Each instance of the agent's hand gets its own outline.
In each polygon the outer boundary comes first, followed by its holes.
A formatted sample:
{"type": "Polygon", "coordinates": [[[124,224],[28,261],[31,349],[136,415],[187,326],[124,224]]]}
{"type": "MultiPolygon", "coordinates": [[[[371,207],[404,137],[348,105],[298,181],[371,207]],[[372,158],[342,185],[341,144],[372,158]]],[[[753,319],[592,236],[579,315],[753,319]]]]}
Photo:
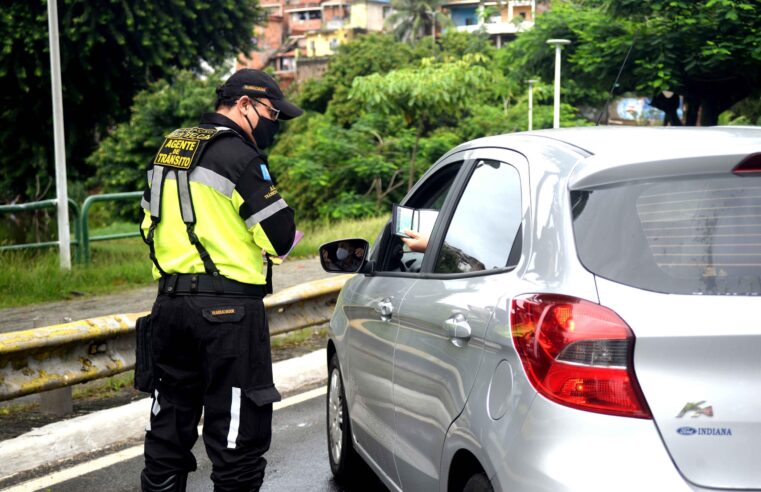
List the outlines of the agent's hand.
{"type": "Polygon", "coordinates": [[[411,251],[424,253],[427,249],[429,237],[420,233],[407,229],[403,231],[408,237],[403,237],[401,238],[404,243],[411,251]]]}

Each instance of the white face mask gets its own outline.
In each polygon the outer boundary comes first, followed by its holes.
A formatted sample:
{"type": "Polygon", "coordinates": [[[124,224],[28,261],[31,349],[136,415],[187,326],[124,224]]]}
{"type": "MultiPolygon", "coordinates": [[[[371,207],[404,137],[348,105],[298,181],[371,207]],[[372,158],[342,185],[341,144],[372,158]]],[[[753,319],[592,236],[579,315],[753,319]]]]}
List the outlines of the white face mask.
{"type": "Polygon", "coordinates": [[[343,260],[349,256],[349,253],[347,249],[340,247],[338,247],[336,251],[336,256],[339,261],[343,260]]]}

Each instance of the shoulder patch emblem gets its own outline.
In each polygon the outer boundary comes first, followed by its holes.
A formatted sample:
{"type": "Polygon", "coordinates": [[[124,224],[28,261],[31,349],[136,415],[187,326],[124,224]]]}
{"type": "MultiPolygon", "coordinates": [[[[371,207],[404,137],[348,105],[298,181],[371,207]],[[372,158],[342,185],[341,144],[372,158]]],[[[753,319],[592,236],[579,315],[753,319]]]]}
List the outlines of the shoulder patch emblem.
{"type": "Polygon", "coordinates": [[[177,129],[168,135],[155,157],[153,164],[181,169],[189,169],[194,163],[199,154],[198,150],[221,131],[217,129],[193,128],[177,129]]]}
{"type": "Polygon", "coordinates": [[[261,164],[260,169],[261,167],[261,172],[264,180],[267,181],[272,181],[271,177],[268,170],[267,165],[263,164],[261,164]]]}

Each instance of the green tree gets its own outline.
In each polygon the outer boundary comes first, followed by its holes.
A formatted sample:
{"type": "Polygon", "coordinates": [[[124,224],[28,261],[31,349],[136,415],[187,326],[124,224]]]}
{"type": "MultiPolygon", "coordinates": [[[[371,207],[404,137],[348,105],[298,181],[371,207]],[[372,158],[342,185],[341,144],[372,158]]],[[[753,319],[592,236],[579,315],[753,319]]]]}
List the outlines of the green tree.
{"type": "Polygon", "coordinates": [[[503,77],[485,66],[488,59],[482,55],[467,55],[461,59],[442,63],[426,60],[421,67],[395,70],[384,75],[376,74],[355,79],[350,97],[364,105],[371,110],[375,110],[387,115],[401,115],[407,127],[415,131],[415,142],[410,154],[408,170],[408,188],[412,187],[417,177],[416,163],[420,140],[426,132],[446,122],[455,124],[457,119],[466,113],[468,106],[481,98],[494,98],[505,84],[503,77]]]}
{"type": "Polygon", "coordinates": [[[386,34],[374,33],[359,37],[350,43],[339,46],[338,53],[330,60],[327,73],[321,78],[308,81],[299,88],[298,102],[304,109],[323,113],[328,112],[338,123],[349,127],[359,116],[356,104],[348,99],[348,94],[354,78],[375,73],[383,73],[415,63],[419,58],[410,46],[399,42],[393,36],[386,34]],[[377,55],[383,52],[383,56],[377,55]]]}
{"type": "MultiPolygon", "coordinates": [[[[317,102],[305,116],[289,123],[270,154],[270,164],[279,181],[281,193],[302,218],[342,218],[389,212],[391,202],[399,202],[409,185],[410,175],[414,179],[425,169],[457,144],[474,138],[527,129],[527,93],[520,80],[512,76],[510,66],[501,58],[503,50],[493,49],[486,36],[448,31],[439,38],[435,56],[431,56],[430,39],[425,39],[411,47],[386,36],[364,37],[345,45],[344,58],[332,61],[322,81],[302,86],[301,101],[317,102]],[[392,64],[377,55],[378,49],[397,59],[392,64]]],[[[546,128],[552,125],[552,85],[540,83],[536,85],[534,100],[534,128],[546,128]]],[[[564,124],[585,124],[572,105],[562,104],[561,115],[564,124]]]]}
{"type": "Polygon", "coordinates": [[[108,191],[130,191],[142,189],[145,184],[145,172],[166,134],[177,128],[196,125],[199,117],[203,112],[212,111],[215,99],[215,89],[222,81],[218,72],[213,73],[203,78],[190,71],[185,70],[172,74],[171,79],[162,79],[153,83],[135,96],[129,121],[117,125],[114,129],[101,143],[97,150],[91,154],[86,162],[98,171],[89,184],[104,188],[108,191]]]}
{"type": "MultiPolygon", "coordinates": [[[[239,2],[232,0],[190,0],[183,2],[168,0],[136,0],[129,2],[83,2],[72,0],[58,0],[68,173],[73,181],[89,176],[93,171],[85,165],[85,159],[113,124],[126,118],[134,96],[150,82],[167,76],[175,66],[197,70],[205,62],[215,66],[237,53],[252,48],[251,33],[253,25],[262,16],[257,2],[239,2]]],[[[52,124],[50,96],[49,57],[46,1],[34,0],[26,2],[7,2],[0,13],[0,31],[4,34],[0,42],[0,76],[4,82],[0,97],[0,145],[3,149],[0,166],[4,171],[0,180],[0,200],[17,196],[28,197],[36,193],[32,186],[36,176],[52,174],[52,124]]]]}
{"type": "MultiPolygon", "coordinates": [[[[716,125],[719,114],[741,100],[759,94],[761,85],[761,3],[749,0],[710,0],[698,2],[687,0],[654,0],[647,2],[631,0],[588,0],[584,3],[556,0],[552,5],[552,9],[538,18],[534,29],[521,35],[515,42],[508,45],[506,58],[522,78],[539,75],[549,81],[551,77],[553,52],[544,42],[551,38],[566,38],[573,42],[564,52],[564,93],[570,94],[572,103],[601,101],[603,93],[609,90],[630,48],[631,52],[616,89],[618,93],[636,91],[656,97],[667,90],[683,96],[687,104],[685,124],[716,125]]],[[[653,103],[666,110],[667,104],[660,96],[653,103]]]]}

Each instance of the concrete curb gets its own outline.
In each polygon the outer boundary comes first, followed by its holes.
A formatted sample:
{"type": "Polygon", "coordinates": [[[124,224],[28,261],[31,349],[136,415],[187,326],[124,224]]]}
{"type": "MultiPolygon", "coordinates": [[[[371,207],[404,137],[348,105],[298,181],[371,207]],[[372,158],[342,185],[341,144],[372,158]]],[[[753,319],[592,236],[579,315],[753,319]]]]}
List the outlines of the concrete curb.
{"type": "MultiPolygon", "coordinates": [[[[144,434],[151,405],[151,398],[145,398],[120,407],[103,410],[79,417],[47,425],[6,441],[0,442],[0,480],[6,479],[19,473],[31,470],[39,466],[51,464],[128,440],[141,438],[144,434]]],[[[273,369],[275,383],[281,393],[292,393],[298,389],[325,381],[327,376],[326,350],[322,349],[303,356],[275,363],[273,369]]]]}

